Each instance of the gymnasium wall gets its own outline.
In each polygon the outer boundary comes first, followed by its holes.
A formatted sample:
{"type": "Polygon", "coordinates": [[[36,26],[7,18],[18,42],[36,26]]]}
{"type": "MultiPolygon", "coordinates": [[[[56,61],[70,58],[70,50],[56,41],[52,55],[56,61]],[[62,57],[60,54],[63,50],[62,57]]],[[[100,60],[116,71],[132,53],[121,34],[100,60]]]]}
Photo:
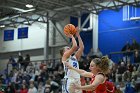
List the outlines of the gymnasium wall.
{"type": "MultiPolygon", "coordinates": [[[[32,26],[21,25],[16,28],[6,28],[0,31],[0,67],[1,69],[6,68],[7,61],[9,57],[10,56],[12,55],[17,59],[19,53],[17,52],[22,51],[23,56],[24,58],[27,53],[31,55],[31,61],[38,60],[44,60],[44,50],[46,38],[46,24],[36,22],[31,25],[32,26]],[[4,30],[8,29],[6,30],[13,29],[14,29],[14,40],[9,41],[5,41],[3,40],[4,30]],[[28,27],[28,38],[20,39],[17,38],[18,32],[18,28],[20,28],[21,27],[28,27]]],[[[52,49],[54,49],[54,47],[50,47],[53,46],[53,38],[55,38],[55,44],[59,46],[55,48],[55,50],[56,58],[58,58],[60,57],[59,52],[60,46],[58,45],[66,45],[67,43],[62,37],[58,31],[56,29],[56,37],[53,37],[54,29],[52,22],[50,20],[49,35],[49,47],[50,45],[49,52],[49,58],[52,58],[51,52],[52,54],[52,49]]],[[[57,27],[63,35],[63,27],[70,22],[69,18],[67,18],[61,21],[56,22],[56,25],[57,27]]]]}
{"type": "MultiPolygon", "coordinates": [[[[8,52],[17,51],[28,50],[33,49],[44,48],[45,44],[46,34],[46,25],[48,24],[45,24],[36,22],[30,26],[20,25],[19,27],[15,28],[7,28],[1,31],[0,34],[0,52],[8,52]],[[7,29],[8,30],[14,29],[14,40],[9,41],[5,41],[3,40],[4,36],[3,37],[4,31],[5,30],[7,29]],[[20,39],[17,38],[18,32],[18,28],[22,28],[20,27],[28,27],[28,38],[20,39]]],[[[56,44],[56,45],[59,44],[59,45],[67,43],[63,40],[63,38],[62,37],[56,29],[56,37],[53,37],[53,27],[52,22],[50,22],[49,35],[49,43],[50,47],[52,44],[52,42],[53,39],[51,38],[55,38],[56,44]]],[[[56,25],[61,32],[63,33],[63,28],[65,25],[65,24],[69,23],[69,19],[67,19],[60,22],[56,22],[56,25]]]]}
{"type": "Polygon", "coordinates": [[[17,28],[6,28],[7,30],[12,29],[14,29],[14,40],[8,41],[4,41],[3,39],[4,37],[3,38],[4,29],[1,34],[2,34],[2,37],[0,38],[1,42],[0,52],[4,52],[19,51],[32,49],[41,48],[44,46],[45,34],[45,30],[44,28],[46,27],[46,25],[44,24],[36,23],[31,26],[27,26],[21,25],[17,28]],[[19,28],[22,27],[28,27],[28,38],[20,39],[18,39],[18,28],[19,28]],[[40,26],[45,27],[43,28],[41,28],[42,27],[40,26]]]}
{"type": "MultiPolygon", "coordinates": [[[[101,12],[100,11],[99,18],[99,47],[103,53],[104,54],[109,54],[111,52],[116,52],[121,51],[122,48],[126,43],[128,40],[130,44],[131,42],[132,44],[132,39],[136,39],[137,42],[140,43],[140,22],[139,20],[135,21],[131,21],[129,20],[123,21],[123,8],[120,8],[118,12],[111,10],[105,10],[101,12]]],[[[131,10],[133,9],[129,7],[130,9],[129,13],[130,13],[128,20],[129,19],[133,16],[139,16],[140,18],[140,8],[135,9],[137,10],[136,15],[133,13],[135,12],[131,10]]]]}

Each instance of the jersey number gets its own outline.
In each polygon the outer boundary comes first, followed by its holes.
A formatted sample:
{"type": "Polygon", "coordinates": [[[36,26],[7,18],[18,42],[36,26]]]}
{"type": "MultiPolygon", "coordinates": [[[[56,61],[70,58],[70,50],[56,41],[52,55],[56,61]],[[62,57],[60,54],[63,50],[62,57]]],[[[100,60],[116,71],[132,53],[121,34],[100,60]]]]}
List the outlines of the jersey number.
{"type": "Polygon", "coordinates": [[[77,68],[77,63],[75,62],[73,62],[73,67],[77,68]]]}

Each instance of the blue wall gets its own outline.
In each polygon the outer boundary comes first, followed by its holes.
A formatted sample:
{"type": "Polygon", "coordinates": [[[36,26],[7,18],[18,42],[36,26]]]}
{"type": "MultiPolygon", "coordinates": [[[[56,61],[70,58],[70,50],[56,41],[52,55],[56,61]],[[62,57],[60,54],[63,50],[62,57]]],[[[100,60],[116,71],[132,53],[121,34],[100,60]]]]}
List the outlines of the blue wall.
{"type": "MultiPolygon", "coordinates": [[[[123,12],[121,8],[118,12],[113,11],[109,10],[105,10],[100,13],[99,16],[99,47],[103,53],[104,54],[109,54],[110,52],[114,52],[121,51],[122,48],[126,43],[128,40],[131,44],[133,38],[137,40],[136,41],[140,43],[140,21],[123,21],[123,12]]],[[[138,15],[137,13],[138,16],[140,12],[137,11],[138,15]]],[[[136,9],[139,10],[140,10],[140,9],[136,9]]]]}
{"type": "Polygon", "coordinates": [[[84,52],[84,53],[86,56],[89,52],[92,46],[92,31],[88,31],[84,32],[84,31],[80,33],[82,39],[85,47],[84,52]]]}

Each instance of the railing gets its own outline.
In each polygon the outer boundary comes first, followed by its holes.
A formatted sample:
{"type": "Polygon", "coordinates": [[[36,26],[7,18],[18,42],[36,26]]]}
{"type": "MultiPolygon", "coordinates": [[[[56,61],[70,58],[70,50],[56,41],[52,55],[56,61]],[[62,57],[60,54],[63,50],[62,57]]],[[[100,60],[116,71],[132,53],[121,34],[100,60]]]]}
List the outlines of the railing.
{"type": "MultiPolygon", "coordinates": [[[[115,63],[119,63],[117,62],[122,61],[128,62],[129,61],[132,63],[137,63],[135,62],[134,61],[134,55],[136,51],[136,50],[131,50],[133,51],[126,51],[112,52],[110,53],[109,56],[114,62],[115,60],[115,63]]],[[[140,50],[137,50],[139,53],[140,53],[140,50]]],[[[139,61],[138,63],[140,63],[139,61]]],[[[139,54],[139,55],[140,55],[140,54],[139,54]]]]}

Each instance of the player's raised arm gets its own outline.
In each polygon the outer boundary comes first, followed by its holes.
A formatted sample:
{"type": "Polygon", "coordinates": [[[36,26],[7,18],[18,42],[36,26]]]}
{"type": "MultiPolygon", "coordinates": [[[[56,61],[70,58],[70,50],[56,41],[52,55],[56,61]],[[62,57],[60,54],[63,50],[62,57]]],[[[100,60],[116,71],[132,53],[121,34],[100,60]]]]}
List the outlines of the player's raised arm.
{"type": "Polygon", "coordinates": [[[78,27],[75,29],[77,30],[76,35],[78,39],[79,45],[78,51],[77,51],[75,55],[77,59],[78,60],[79,60],[82,54],[84,49],[84,45],[79,33],[79,31],[80,31],[78,27]]]}

